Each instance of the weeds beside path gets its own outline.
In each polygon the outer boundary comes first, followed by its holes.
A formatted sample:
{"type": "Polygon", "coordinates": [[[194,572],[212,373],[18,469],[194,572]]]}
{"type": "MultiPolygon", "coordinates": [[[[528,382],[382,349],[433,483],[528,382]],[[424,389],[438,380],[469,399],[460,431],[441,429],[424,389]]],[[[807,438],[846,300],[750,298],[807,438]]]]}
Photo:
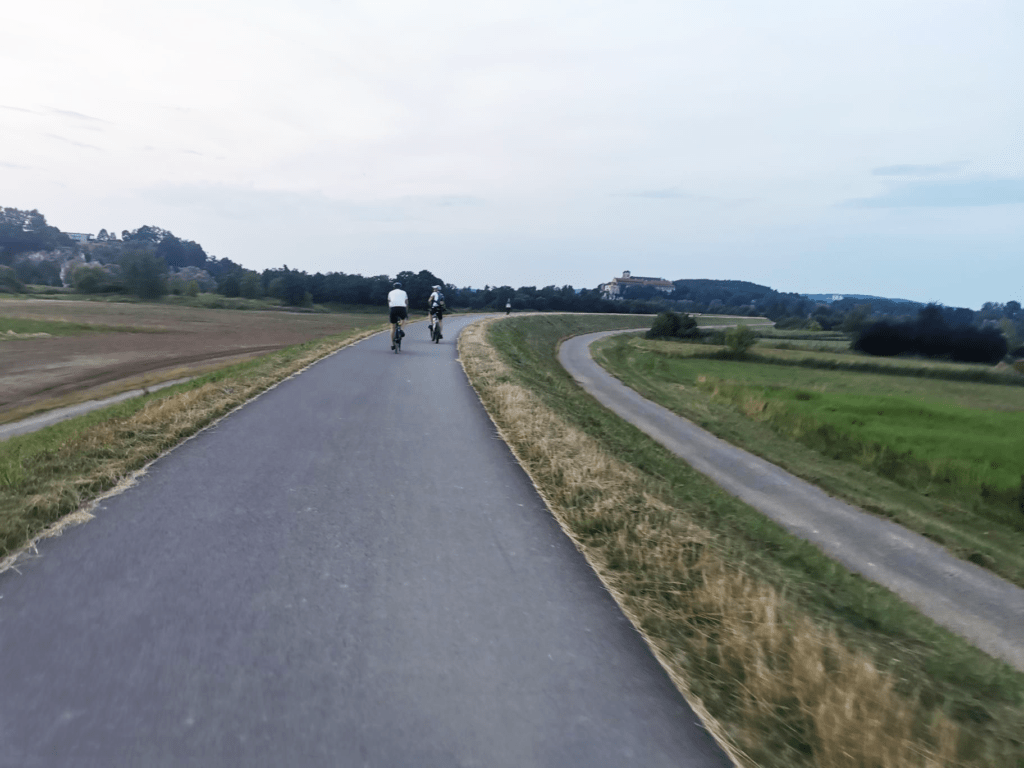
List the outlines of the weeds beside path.
{"type": "Polygon", "coordinates": [[[1024,677],[934,625],[887,592],[858,578],[722,491],[642,434],[596,404],[572,382],[555,360],[558,341],[566,336],[623,326],[623,318],[540,317],[505,320],[472,326],[460,337],[460,352],[469,377],[494,420],[567,532],[572,536],[683,691],[745,766],[1024,766],[1022,697],[1024,677]]]}
{"type": "Polygon", "coordinates": [[[124,482],[162,454],[256,396],[322,358],[381,329],[376,327],[296,345],[246,363],[234,365],[160,392],[132,400],[29,435],[15,437],[0,444],[0,570],[12,563],[12,556],[42,532],[124,482]]]}

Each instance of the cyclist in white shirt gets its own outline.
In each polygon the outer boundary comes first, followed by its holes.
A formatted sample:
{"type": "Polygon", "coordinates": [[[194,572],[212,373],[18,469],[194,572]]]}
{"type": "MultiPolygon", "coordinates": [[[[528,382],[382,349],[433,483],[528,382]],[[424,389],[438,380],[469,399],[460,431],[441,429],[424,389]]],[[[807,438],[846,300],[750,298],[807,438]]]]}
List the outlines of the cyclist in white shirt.
{"type": "Polygon", "coordinates": [[[396,331],[400,332],[403,337],[406,333],[401,329],[401,321],[408,319],[408,311],[409,301],[407,293],[403,290],[400,282],[395,282],[393,288],[388,295],[389,313],[389,318],[392,328],[391,341],[392,339],[391,349],[395,350],[394,340],[396,331]]]}

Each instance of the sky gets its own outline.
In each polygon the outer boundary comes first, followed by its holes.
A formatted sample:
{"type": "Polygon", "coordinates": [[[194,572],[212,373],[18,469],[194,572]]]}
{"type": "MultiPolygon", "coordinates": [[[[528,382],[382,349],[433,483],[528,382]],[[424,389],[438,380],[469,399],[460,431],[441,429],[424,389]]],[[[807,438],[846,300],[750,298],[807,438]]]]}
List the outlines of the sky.
{"type": "Polygon", "coordinates": [[[619,275],[747,280],[786,292],[864,294],[978,308],[986,301],[1024,300],[1024,4],[1018,0],[542,0],[349,1],[345,0],[35,0],[5,8],[0,81],[0,206],[39,211],[62,231],[92,233],[158,226],[250,269],[277,268],[376,275],[428,269],[450,285],[595,286],[619,275]]]}

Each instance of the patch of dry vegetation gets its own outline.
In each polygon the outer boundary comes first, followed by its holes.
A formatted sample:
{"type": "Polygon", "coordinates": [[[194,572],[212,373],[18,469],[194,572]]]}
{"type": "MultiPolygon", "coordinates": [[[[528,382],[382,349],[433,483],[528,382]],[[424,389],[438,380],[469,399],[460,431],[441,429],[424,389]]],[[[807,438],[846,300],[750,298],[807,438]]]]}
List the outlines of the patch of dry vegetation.
{"type": "Polygon", "coordinates": [[[960,762],[958,726],[940,711],[898,692],[898,678],[878,668],[870,657],[842,642],[834,631],[805,615],[774,587],[726,559],[717,539],[686,513],[660,500],[640,471],[607,452],[599,442],[565,420],[519,382],[486,339],[488,323],[480,323],[465,329],[458,343],[464,366],[489,413],[559,520],[649,643],[678,686],[742,766],[918,766],[991,765],[987,762],[960,762]]]}
{"type": "Polygon", "coordinates": [[[171,448],[276,384],[344,346],[381,330],[377,328],[341,337],[332,337],[291,347],[247,363],[232,366],[150,396],[131,401],[40,433],[16,437],[0,445],[0,559],[10,565],[10,556],[52,524],[83,507],[119,485],[171,448]]]}

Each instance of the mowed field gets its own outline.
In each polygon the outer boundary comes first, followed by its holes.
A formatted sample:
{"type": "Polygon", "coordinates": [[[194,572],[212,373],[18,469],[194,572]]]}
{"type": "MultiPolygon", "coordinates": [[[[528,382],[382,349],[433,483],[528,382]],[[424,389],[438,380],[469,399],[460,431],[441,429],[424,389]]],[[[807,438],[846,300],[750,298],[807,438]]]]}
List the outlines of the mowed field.
{"type": "Polygon", "coordinates": [[[639,392],[733,443],[751,451],[863,509],[894,520],[941,543],[956,554],[1024,586],[1024,389],[1018,376],[1008,371],[1000,383],[972,381],[973,376],[991,373],[992,367],[905,359],[876,360],[847,352],[772,349],[772,340],[761,340],[746,359],[715,358],[715,347],[622,337],[597,344],[595,357],[615,375],[639,392]]]}
{"type": "Polygon", "coordinates": [[[206,309],[159,303],[125,303],[64,300],[0,299],[0,423],[27,416],[31,413],[196,374],[296,344],[387,323],[385,312],[331,313],[206,309]]]}

